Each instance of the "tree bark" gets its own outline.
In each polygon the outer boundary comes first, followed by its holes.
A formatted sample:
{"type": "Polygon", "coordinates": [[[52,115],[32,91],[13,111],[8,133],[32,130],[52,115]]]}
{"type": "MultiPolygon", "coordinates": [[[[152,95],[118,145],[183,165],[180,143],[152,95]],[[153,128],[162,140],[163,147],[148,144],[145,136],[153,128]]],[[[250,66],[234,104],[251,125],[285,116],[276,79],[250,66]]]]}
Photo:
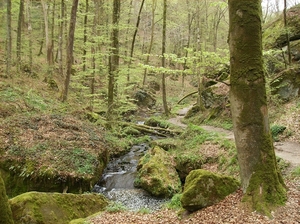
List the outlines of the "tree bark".
{"type": "Polygon", "coordinates": [[[6,15],[7,19],[7,28],[6,33],[7,31],[6,42],[6,75],[9,77],[11,77],[11,69],[12,53],[11,55],[12,48],[12,44],[11,27],[11,0],[7,0],[7,11],[6,15]]]}
{"type": "Polygon", "coordinates": [[[142,0],[139,11],[137,20],[135,29],[131,45],[130,57],[129,61],[128,70],[127,78],[127,82],[130,82],[130,68],[132,61],[134,50],[135,41],[136,37],[140,22],[140,18],[143,7],[145,0],[142,0]]]}
{"type": "Polygon", "coordinates": [[[17,34],[17,50],[16,48],[17,56],[17,72],[21,71],[20,70],[21,60],[21,47],[22,31],[23,19],[24,5],[24,1],[22,0],[20,0],[19,13],[18,23],[17,34]]]}
{"type": "MultiPolygon", "coordinates": [[[[150,56],[153,44],[154,38],[155,19],[155,11],[157,3],[157,0],[152,0],[152,8],[151,13],[152,11],[151,29],[151,33],[150,42],[148,50],[145,64],[147,65],[149,64],[150,56]]],[[[147,76],[147,68],[145,68],[143,78],[143,86],[147,85],[146,84],[147,76]]]]}
{"type": "Polygon", "coordinates": [[[76,24],[76,18],[78,3],[79,0],[73,0],[73,4],[72,6],[70,22],[69,29],[69,39],[67,49],[67,67],[66,78],[65,78],[63,94],[62,99],[63,102],[67,100],[69,86],[72,68],[73,60],[73,52],[74,40],[74,36],[76,24]]]}
{"type": "Polygon", "coordinates": [[[261,25],[262,19],[261,4],[261,0],[229,0],[229,35],[230,63],[231,75],[230,80],[231,84],[230,95],[231,108],[236,145],[238,153],[238,159],[240,170],[240,174],[245,201],[249,203],[253,209],[265,214],[270,215],[271,206],[283,204],[286,199],[286,193],[282,177],[277,166],[272,138],[269,126],[267,102],[265,83],[265,76],[263,67],[262,48],[262,36],[261,25]]]}
{"type": "Polygon", "coordinates": [[[118,27],[120,15],[120,0],[114,0],[113,3],[113,18],[112,16],[113,29],[111,35],[111,53],[109,57],[109,73],[108,77],[109,81],[108,86],[108,100],[107,119],[109,121],[111,121],[113,117],[113,109],[115,89],[115,77],[117,76],[119,67],[119,27],[118,27]]]}
{"type": "Polygon", "coordinates": [[[87,32],[88,16],[89,6],[89,2],[90,1],[86,0],[86,5],[84,19],[84,28],[83,47],[84,48],[83,51],[83,71],[86,71],[86,58],[87,52],[86,48],[87,50],[86,43],[88,38],[87,37],[87,32]]]}
{"type": "Polygon", "coordinates": [[[61,6],[60,18],[61,20],[59,26],[59,42],[58,49],[59,47],[58,54],[59,68],[59,72],[62,78],[64,76],[63,65],[63,45],[64,33],[64,29],[65,13],[64,14],[65,9],[65,5],[64,0],[61,0],[61,6]]]}
{"type": "Polygon", "coordinates": [[[32,34],[31,17],[31,0],[26,0],[26,7],[27,23],[27,28],[28,40],[29,56],[29,73],[32,74],[33,61],[32,50],[32,34]]]}
{"type": "MultiPolygon", "coordinates": [[[[167,5],[167,0],[164,0],[163,15],[163,25],[162,42],[162,67],[165,67],[165,61],[166,43],[166,23],[167,5]]],[[[162,75],[162,96],[164,112],[167,117],[169,114],[169,109],[167,103],[166,86],[165,76],[165,72],[163,72],[162,75]]]]}

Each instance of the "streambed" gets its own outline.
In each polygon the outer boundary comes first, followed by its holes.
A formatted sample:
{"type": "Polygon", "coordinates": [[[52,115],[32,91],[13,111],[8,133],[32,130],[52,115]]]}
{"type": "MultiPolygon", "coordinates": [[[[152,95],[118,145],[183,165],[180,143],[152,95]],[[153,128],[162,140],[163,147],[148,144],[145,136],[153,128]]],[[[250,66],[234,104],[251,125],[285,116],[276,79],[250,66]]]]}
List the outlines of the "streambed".
{"type": "Polygon", "coordinates": [[[128,153],[120,157],[111,159],[106,168],[98,184],[95,185],[93,191],[104,194],[109,199],[122,204],[128,209],[132,211],[137,211],[144,208],[148,209],[152,211],[159,210],[164,202],[165,203],[168,199],[158,198],[152,196],[142,189],[134,188],[134,180],[137,174],[137,166],[140,158],[146,153],[149,148],[149,145],[145,143],[142,144],[136,145],[132,146],[132,147],[128,153]]]}

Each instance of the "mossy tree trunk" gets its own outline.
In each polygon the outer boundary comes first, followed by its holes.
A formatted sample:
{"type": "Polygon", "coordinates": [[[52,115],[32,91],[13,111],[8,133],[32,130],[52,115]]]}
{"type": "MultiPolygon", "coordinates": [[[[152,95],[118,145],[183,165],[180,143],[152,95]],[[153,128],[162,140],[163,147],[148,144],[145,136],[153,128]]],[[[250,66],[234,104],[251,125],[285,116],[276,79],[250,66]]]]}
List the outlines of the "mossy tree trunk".
{"type": "Polygon", "coordinates": [[[263,67],[261,27],[262,17],[260,0],[229,0],[229,39],[231,76],[230,80],[231,84],[230,96],[232,117],[234,126],[234,132],[240,169],[240,174],[245,201],[250,203],[253,209],[265,214],[269,215],[270,210],[273,206],[283,204],[286,199],[286,193],[284,184],[279,170],[277,166],[273,143],[269,128],[268,111],[266,99],[265,80],[263,67]]]}
{"type": "MultiPolygon", "coordinates": [[[[165,61],[166,45],[166,24],[167,6],[167,0],[164,0],[163,7],[163,22],[162,39],[162,66],[164,69],[165,65],[165,61]]],[[[164,113],[166,116],[169,116],[169,110],[167,102],[166,84],[166,75],[164,71],[162,74],[162,99],[163,103],[164,113]]]]}
{"type": "Polygon", "coordinates": [[[6,35],[7,33],[6,40],[6,73],[8,77],[11,77],[11,71],[12,53],[12,34],[11,29],[12,25],[11,16],[11,0],[6,0],[7,6],[7,10],[6,14],[7,24],[6,35]]]}
{"type": "Polygon", "coordinates": [[[0,175],[0,224],[13,224],[14,222],[12,218],[12,214],[11,209],[9,205],[5,187],[2,177],[0,175]]]}
{"type": "Polygon", "coordinates": [[[22,45],[21,47],[22,35],[22,30],[23,22],[24,5],[24,1],[22,0],[20,0],[19,9],[18,25],[17,32],[17,43],[16,47],[17,59],[16,65],[17,63],[17,72],[21,71],[20,70],[21,60],[21,51],[22,45]]]}
{"type": "Polygon", "coordinates": [[[64,103],[67,99],[68,95],[69,85],[71,77],[73,61],[73,54],[74,42],[74,38],[76,23],[76,19],[78,4],[79,0],[73,0],[72,8],[71,11],[71,15],[70,20],[68,41],[67,50],[67,59],[66,63],[67,67],[66,76],[64,82],[64,87],[62,95],[62,100],[64,103]]]}
{"type": "Polygon", "coordinates": [[[121,1],[119,0],[114,0],[113,3],[113,11],[112,20],[113,28],[111,34],[111,50],[109,58],[109,64],[108,85],[108,103],[107,116],[107,120],[110,121],[113,119],[114,105],[114,95],[118,95],[115,93],[117,92],[116,87],[116,80],[119,70],[119,23],[120,15],[121,1]]]}

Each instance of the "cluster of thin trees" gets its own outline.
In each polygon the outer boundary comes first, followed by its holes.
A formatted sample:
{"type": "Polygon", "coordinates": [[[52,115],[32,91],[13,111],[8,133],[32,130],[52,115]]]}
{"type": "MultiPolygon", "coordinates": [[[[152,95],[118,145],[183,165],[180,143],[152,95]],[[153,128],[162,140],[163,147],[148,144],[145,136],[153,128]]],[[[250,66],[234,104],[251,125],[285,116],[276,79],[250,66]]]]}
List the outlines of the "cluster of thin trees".
{"type": "MultiPolygon", "coordinates": [[[[6,11],[6,49],[5,53],[6,71],[7,76],[11,77],[25,71],[31,75],[35,73],[41,73],[41,69],[35,66],[44,62],[45,80],[50,83],[56,82],[62,91],[62,101],[67,100],[68,90],[75,63],[75,71],[80,71],[84,80],[90,80],[90,93],[95,94],[95,79],[100,78],[104,84],[108,83],[108,109],[112,109],[114,98],[117,93],[117,82],[120,82],[119,67],[126,68],[127,72],[121,72],[128,82],[132,82],[132,77],[138,64],[147,65],[139,75],[142,85],[146,85],[149,68],[169,67],[186,70],[188,67],[186,58],[179,64],[166,59],[166,54],[172,54],[179,58],[188,57],[191,52],[208,51],[215,51],[219,48],[226,48],[226,37],[228,18],[227,13],[228,9],[226,1],[220,0],[190,1],[176,1],[138,0],[118,1],[90,0],[72,1],[60,0],[42,1],[25,0],[6,0],[6,4],[1,4],[2,12],[6,11]]],[[[164,111],[168,114],[165,89],[164,72],[160,72],[163,93],[164,111]]]]}

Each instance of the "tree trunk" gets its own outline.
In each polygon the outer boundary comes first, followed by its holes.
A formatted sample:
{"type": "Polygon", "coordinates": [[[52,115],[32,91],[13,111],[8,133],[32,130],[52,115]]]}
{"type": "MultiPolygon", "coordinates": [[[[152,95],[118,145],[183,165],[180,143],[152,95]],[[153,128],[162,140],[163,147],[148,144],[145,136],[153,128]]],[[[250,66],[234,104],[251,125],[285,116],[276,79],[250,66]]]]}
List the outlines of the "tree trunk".
{"type": "MultiPolygon", "coordinates": [[[[167,5],[167,0],[164,0],[163,15],[163,26],[162,43],[162,67],[165,67],[165,61],[166,43],[166,23],[167,5]]],[[[165,76],[165,72],[163,72],[162,75],[162,96],[164,112],[167,117],[169,114],[169,109],[167,103],[166,89],[165,76]]]]}
{"type": "Polygon", "coordinates": [[[230,24],[229,29],[230,63],[231,75],[230,80],[231,84],[230,95],[231,108],[236,145],[238,153],[238,160],[240,168],[240,174],[245,201],[249,203],[252,207],[255,210],[268,215],[272,206],[283,204],[286,199],[286,193],[282,177],[277,166],[273,143],[269,127],[267,102],[265,84],[262,53],[262,40],[261,25],[262,19],[261,4],[261,0],[229,0],[229,20],[230,24]]]}
{"type": "Polygon", "coordinates": [[[55,19],[56,4],[56,0],[53,0],[52,5],[52,17],[51,21],[52,19],[51,30],[51,38],[49,52],[50,56],[49,56],[50,58],[51,70],[53,70],[54,60],[54,35],[55,19]]]}
{"type": "Polygon", "coordinates": [[[191,32],[193,20],[194,20],[194,15],[192,15],[192,14],[189,9],[190,9],[190,7],[189,0],[186,0],[186,2],[188,10],[189,10],[187,20],[188,18],[188,35],[187,44],[186,48],[187,48],[185,51],[185,57],[183,67],[182,82],[182,86],[184,90],[185,75],[186,76],[185,74],[185,70],[187,70],[187,62],[188,54],[188,50],[190,47],[191,32]]]}
{"type": "Polygon", "coordinates": [[[31,10],[30,12],[31,6],[31,0],[26,0],[26,6],[27,22],[27,28],[29,51],[29,73],[32,74],[33,61],[32,52],[32,35],[31,18],[31,10]]]}
{"type": "Polygon", "coordinates": [[[7,224],[13,224],[14,222],[12,216],[12,212],[8,202],[8,198],[7,198],[5,186],[2,178],[0,174],[0,223],[7,224]]]}
{"type": "Polygon", "coordinates": [[[74,40],[74,36],[76,24],[76,18],[78,3],[79,0],[73,0],[73,4],[72,6],[70,22],[69,29],[69,39],[67,49],[67,69],[66,78],[65,78],[63,94],[62,99],[63,102],[67,100],[69,86],[72,68],[73,60],[73,52],[74,40]]]}
{"type": "Polygon", "coordinates": [[[119,66],[119,27],[118,27],[120,15],[120,0],[114,0],[113,3],[113,14],[112,18],[113,28],[111,35],[111,53],[109,57],[109,73],[108,77],[109,81],[108,86],[108,99],[107,120],[111,121],[113,117],[113,106],[114,102],[115,86],[116,85],[115,80],[116,75],[117,77],[119,66]]]}
{"type": "Polygon", "coordinates": [[[129,62],[128,68],[127,81],[128,83],[130,80],[130,68],[132,61],[132,57],[133,57],[135,41],[136,37],[140,22],[140,18],[143,7],[145,0],[142,0],[139,11],[137,20],[135,29],[131,45],[130,57],[129,62]]]}
{"type": "Polygon", "coordinates": [[[17,50],[16,48],[17,56],[17,72],[21,71],[20,70],[21,60],[21,45],[22,33],[23,17],[24,5],[24,1],[22,0],[20,0],[19,13],[18,23],[17,34],[17,50]]]}
{"type": "MultiPolygon", "coordinates": [[[[53,38],[52,37],[54,24],[52,24],[51,31],[51,42],[50,40],[49,35],[49,31],[48,12],[49,5],[44,1],[46,0],[41,0],[42,7],[43,11],[44,22],[45,32],[45,38],[47,54],[46,56],[47,58],[48,67],[47,71],[47,75],[51,75],[52,71],[53,61],[53,53],[52,42],[53,38]]],[[[52,6],[55,7],[55,1],[52,6]]],[[[48,78],[50,77],[46,77],[46,80],[49,81],[48,78]]],[[[53,9],[54,12],[54,8],[53,9]]],[[[54,16],[53,17],[54,19],[54,16]]]]}
{"type": "MultiPolygon", "coordinates": [[[[145,64],[147,65],[149,64],[150,56],[153,44],[154,36],[155,19],[155,11],[157,3],[157,0],[152,0],[152,11],[151,9],[152,14],[151,29],[151,33],[150,42],[148,50],[145,64]]],[[[144,71],[143,82],[143,86],[147,85],[146,84],[147,76],[147,69],[146,67],[144,71]]]]}
{"type": "Polygon", "coordinates": [[[284,8],[283,12],[284,18],[284,24],[286,35],[287,47],[288,61],[288,65],[291,65],[291,57],[290,42],[290,38],[289,31],[287,25],[287,20],[286,16],[287,12],[286,14],[287,6],[287,2],[288,1],[284,0],[284,8]]]}
{"type": "Polygon", "coordinates": [[[6,33],[7,31],[6,44],[6,75],[9,77],[11,77],[11,65],[12,57],[11,53],[12,49],[12,45],[11,28],[11,0],[7,0],[7,14],[6,12],[7,20],[7,28],[6,33]]]}
{"type": "Polygon", "coordinates": [[[86,0],[86,5],[84,19],[84,28],[83,47],[84,48],[83,51],[83,71],[86,71],[86,58],[87,52],[86,48],[87,49],[86,45],[87,39],[87,30],[88,16],[89,6],[89,2],[90,1],[86,0]]]}
{"type": "Polygon", "coordinates": [[[59,48],[58,52],[59,68],[59,72],[62,78],[64,76],[63,65],[63,45],[64,33],[64,29],[65,13],[64,14],[65,9],[65,5],[64,0],[61,0],[61,6],[60,18],[61,20],[59,26],[59,44],[58,48],[59,48]]]}

